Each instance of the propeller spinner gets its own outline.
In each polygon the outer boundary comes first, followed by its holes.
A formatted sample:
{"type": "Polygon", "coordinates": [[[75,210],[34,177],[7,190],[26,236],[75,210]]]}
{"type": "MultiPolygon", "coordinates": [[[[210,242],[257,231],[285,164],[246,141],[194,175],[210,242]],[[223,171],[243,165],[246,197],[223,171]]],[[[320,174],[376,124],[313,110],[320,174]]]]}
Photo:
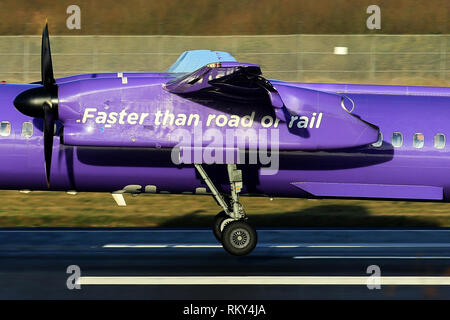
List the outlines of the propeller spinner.
{"type": "Polygon", "coordinates": [[[44,145],[45,165],[46,179],[48,187],[50,186],[50,174],[55,120],[58,120],[58,88],[55,82],[53,71],[49,38],[48,27],[46,23],[42,36],[41,61],[41,80],[42,86],[33,88],[20,93],[14,100],[14,105],[19,112],[31,117],[40,118],[44,120],[44,145]]]}

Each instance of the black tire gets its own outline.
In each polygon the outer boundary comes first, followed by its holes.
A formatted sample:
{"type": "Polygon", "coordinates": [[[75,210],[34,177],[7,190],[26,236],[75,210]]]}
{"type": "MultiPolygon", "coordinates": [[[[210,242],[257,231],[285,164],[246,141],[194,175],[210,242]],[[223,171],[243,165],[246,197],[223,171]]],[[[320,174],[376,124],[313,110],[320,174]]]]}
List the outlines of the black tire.
{"type": "Polygon", "coordinates": [[[223,211],[220,212],[220,213],[215,216],[214,220],[213,229],[213,233],[216,239],[220,242],[221,242],[222,238],[222,232],[220,229],[220,227],[223,221],[230,217],[223,211]]]}
{"type": "Polygon", "coordinates": [[[240,256],[246,255],[253,251],[256,246],[257,242],[257,234],[255,230],[251,225],[244,221],[240,220],[238,221],[233,221],[226,225],[222,233],[222,242],[224,249],[228,252],[233,255],[240,256]]]}

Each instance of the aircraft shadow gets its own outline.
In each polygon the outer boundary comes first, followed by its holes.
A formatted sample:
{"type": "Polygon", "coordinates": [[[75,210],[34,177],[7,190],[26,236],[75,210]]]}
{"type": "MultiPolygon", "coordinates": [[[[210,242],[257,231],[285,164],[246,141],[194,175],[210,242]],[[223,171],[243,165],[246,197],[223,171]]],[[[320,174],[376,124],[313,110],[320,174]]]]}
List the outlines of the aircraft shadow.
{"type": "MultiPolygon", "coordinates": [[[[365,148],[330,151],[304,152],[285,152],[280,154],[278,171],[291,170],[305,170],[328,171],[366,167],[390,161],[394,155],[393,147],[385,142],[381,148],[365,148]]],[[[76,157],[82,164],[105,167],[132,167],[175,168],[180,169],[194,166],[189,164],[174,165],[171,159],[171,152],[167,150],[160,150],[141,148],[114,148],[76,147],[76,157]]],[[[259,193],[258,188],[260,184],[260,170],[262,166],[257,164],[245,164],[237,166],[243,171],[243,180],[246,193],[259,193]]],[[[204,165],[205,170],[218,187],[229,184],[227,169],[225,164],[204,165]]],[[[74,182],[72,148],[65,150],[68,172],[71,182],[74,182]]],[[[202,181],[200,175],[196,172],[197,180],[202,181]]]]}
{"type": "MultiPolygon", "coordinates": [[[[365,167],[390,161],[394,156],[394,149],[390,144],[384,143],[381,148],[358,148],[324,151],[302,151],[280,152],[279,157],[279,170],[335,170],[365,167]]],[[[82,164],[101,166],[140,167],[187,167],[193,165],[176,165],[172,162],[171,155],[171,151],[167,149],[135,148],[105,147],[76,147],[76,157],[82,164]]],[[[255,164],[242,164],[242,168],[248,169],[251,167],[257,169],[261,168],[261,165],[255,164]]],[[[206,167],[223,167],[226,165],[220,164],[213,164],[206,167]]]]}
{"type": "MultiPolygon", "coordinates": [[[[263,214],[249,214],[249,222],[256,227],[282,227],[286,228],[291,227],[338,227],[342,228],[359,227],[439,227],[438,223],[427,218],[406,216],[388,215],[378,216],[370,214],[366,207],[359,205],[319,205],[316,206],[280,214],[281,213],[271,212],[263,214]]],[[[197,210],[182,216],[176,217],[167,221],[160,225],[162,227],[212,227],[214,216],[205,214],[202,210],[197,210]]]]}

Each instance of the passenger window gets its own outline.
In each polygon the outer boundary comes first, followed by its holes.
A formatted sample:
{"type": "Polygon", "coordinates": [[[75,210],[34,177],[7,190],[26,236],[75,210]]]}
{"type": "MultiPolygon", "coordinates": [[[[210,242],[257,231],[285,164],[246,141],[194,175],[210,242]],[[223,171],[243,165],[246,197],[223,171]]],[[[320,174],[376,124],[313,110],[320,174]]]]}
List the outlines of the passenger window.
{"type": "Polygon", "coordinates": [[[6,121],[1,121],[0,124],[0,136],[9,136],[11,132],[11,126],[10,122],[6,121]]]}
{"type": "Polygon", "coordinates": [[[392,138],[392,145],[395,147],[401,147],[403,143],[403,137],[401,133],[399,132],[394,132],[392,138]]]}
{"type": "Polygon", "coordinates": [[[445,139],[445,135],[439,133],[434,136],[434,147],[438,149],[443,149],[445,146],[446,141],[445,139]]]}
{"type": "Polygon", "coordinates": [[[33,134],[33,126],[32,122],[24,122],[22,126],[22,136],[26,138],[30,138],[33,134]]]}
{"type": "Polygon", "coordinates": [[[423,148],[424,144],[424,134],[422,133],[415,133],[414,135],[413,142],[413,146],[416,148],[423,148]]]}
{"type": "Polygon", "coordinates": [[[375,147],[381,147],[383,142],[383,136],[381,132],[379,132],[378,138],[377,142],[373,143],[372,146],[375,147]]]}

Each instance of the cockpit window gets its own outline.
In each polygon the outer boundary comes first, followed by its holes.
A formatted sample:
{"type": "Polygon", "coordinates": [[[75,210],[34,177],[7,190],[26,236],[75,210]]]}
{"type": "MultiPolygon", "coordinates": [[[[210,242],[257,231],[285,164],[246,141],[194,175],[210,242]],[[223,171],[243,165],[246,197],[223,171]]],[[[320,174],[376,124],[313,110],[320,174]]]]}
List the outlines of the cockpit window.
{"type": "MultiPolygon", "coordinates": [[[[167,84],[171,84],[175,82],[183,80],[185,78],[186,78],[192,74],[190,73],[179,73],[175,78],[168,81],[167,84]]],[[[197,78],[193,77],[193,79],[188,82],[190,82],[194,80],[195,79],[197,78]]]]}
{"type": "Polygon", "coordinates": [[[424,144],[424,134],[422,133],[415,133],[414,135],[413,142],[413,146],[416,148],[423,148],[424,144]]]}
{"type": "Polygon", "coordinates": [[[383,142],[383,136],[381,132],[379,132],[378,138],[377,142],[373,143],[372,146],[375,147],[381,147],[383,142]]]}
{"type": "Polygon", "coordinates": [[[403,137],[401,133],[399,132],[394,132],[392,138],[392,145],[395,147],[401,147],[403,144],[403,137]]]}
{"type": "Polygon", "coordinates": [[[0,136],[9,136],[11,132],[11,126],[10,122],[6,121],[1,121],[0,124],[0,136]]]}
{"type": "Polygon", "coordinates": [[[434,147],[438,149],[443,149],[445,146],[446,142],[445,135],[439,133],[435,135],[434,140],[434,147]]]}
{"type": "Polygon", "coordinates": [[[24,122],[22,125],[22,136],[26,138],[30,138],[33,134],[33,126],[32,122],[24,122]]]}

